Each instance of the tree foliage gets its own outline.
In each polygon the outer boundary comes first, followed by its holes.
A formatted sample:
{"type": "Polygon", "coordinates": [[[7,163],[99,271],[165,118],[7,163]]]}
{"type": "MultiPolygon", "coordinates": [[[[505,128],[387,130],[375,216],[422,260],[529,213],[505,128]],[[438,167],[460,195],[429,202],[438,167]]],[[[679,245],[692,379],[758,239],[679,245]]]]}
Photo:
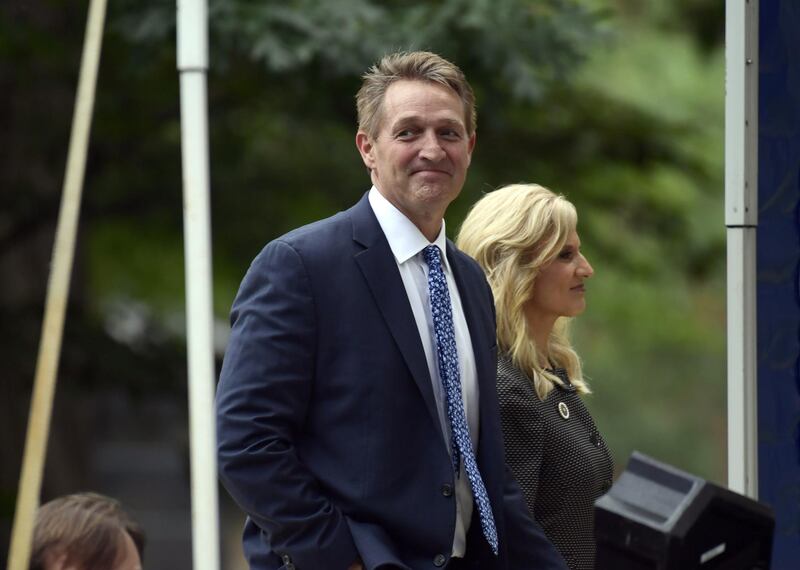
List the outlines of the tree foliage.
{"type": "MultiPolygon", "coordinates": [[[[211,37],[216,63],[225,67],[233,58],[243,57],[275,74],[300,73],[307,78],[310,70],[320,79],[340,76],[357,77],[382,54],[400,49],[428,49],[452,58],[467,70],[477,68],[493,74],[497,84],[509,87],[516,97],[534,101],[553,80],[564,78],[581,58],[597,34],[598,11],[590,9],[580,0],[447,0],[436,2],[415,0],[393,1],[345,0],[333,3],[309,0],[250,2],[246,0],[212,0],[209,7],[211,37]]],[[[130,2],[118,21],[127,36],[140,41],[162,41],[174,34],[174,11],[172,3],[159,3],[143,10],[140,2],[130,2]]]]}

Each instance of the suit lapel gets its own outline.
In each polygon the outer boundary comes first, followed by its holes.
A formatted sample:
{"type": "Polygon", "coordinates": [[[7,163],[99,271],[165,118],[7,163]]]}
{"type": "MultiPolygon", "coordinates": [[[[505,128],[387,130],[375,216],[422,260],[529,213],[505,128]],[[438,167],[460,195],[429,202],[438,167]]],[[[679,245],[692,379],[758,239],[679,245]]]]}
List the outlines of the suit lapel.
{"type": "Polygon", "coordinates": [[[448,241],[448,257],[455,279],[471,338],[478,376],[482,390],[487,376],[488,371],[494,388],[495,370],[488,350],[493,343],[493,338],[487,338],[486,331],[488,326],[493,329],[493,323],[487,323],[490,308],[486,306],[485,285],[469,278],[468,269],[465,261],[455,254],[455,247],[448,241]]]}
{"type": "MultiPolygon", "coordinates": [[[[486,333],[487,329],[494,331],[494,323],[488,321],[491,317],[491,307],[487,306],[486,300],[485,285],[470,277],[469,270],[464,260],[455,253],[455,247],[448,241],[448,257],[456,282],[470,335],[476,367],[477,380],[479,388],[480,413],[480,426],[484,426],[488,420],[487,414],[492,413],[491,406],[485,404],[494,401],[492,396],[495,390],[496,374],[496,366],[490,348],[494,343],[492,338],[488,337],[486,333]]],[[[478,445],[481,450],[484,446],[478,445]]]]}
{"type": "Polygon", "coordinates": [[[377,305],[422,395],[435,426],[439,426],[439,419],[425,355],[420,339],[418,330],[409,301],[392,252],[365,195],[349,212],[353,225],[353,239],[365,248],[355,254],[354,259],[362,272],[377,305]]]}
{"type": "Polygon", "coordinates": [[[480,413],[480,428],[477,456],[480,471],[488,492],[494,513],[499,525],[498,530],[502,534],[502,518],[497,518],[502,513],[503,497],[503,486],[505,480],[503,450],[499,412],[496,393],[496,354],[490,348],[496,345],[494,315],[487,291],[488,285],[468,266],[468,262],[456,253],[454,246],[448,242],[448,255],[458,288],[470,333],[475,358],[479,389],[480,413]]]}

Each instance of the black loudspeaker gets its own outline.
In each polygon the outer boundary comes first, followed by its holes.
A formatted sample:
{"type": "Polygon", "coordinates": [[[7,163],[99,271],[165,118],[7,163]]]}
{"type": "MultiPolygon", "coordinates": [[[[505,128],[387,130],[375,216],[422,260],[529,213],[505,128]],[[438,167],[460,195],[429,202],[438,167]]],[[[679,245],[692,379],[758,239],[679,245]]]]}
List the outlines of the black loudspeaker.
{"type": "Polygon", "coordinates": [[[608,493],[595,501],[595,531],[597,543],[596,570],[769,570],[775,517],[768,506],[638,453],[634,451],[626,468],[608,493]]]}

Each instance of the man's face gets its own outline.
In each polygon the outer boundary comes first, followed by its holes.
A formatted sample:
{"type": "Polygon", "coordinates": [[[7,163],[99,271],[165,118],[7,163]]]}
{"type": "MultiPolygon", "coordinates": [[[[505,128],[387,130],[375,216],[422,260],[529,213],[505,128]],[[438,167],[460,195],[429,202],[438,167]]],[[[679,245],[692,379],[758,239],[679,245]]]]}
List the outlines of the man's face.
{"type": "Polygon", "coordinates": [[[462,102],[455,92],[437,83],[414,80],[400,80],[390,85],[385,94],[379,128],[374,138],[361,131],[357,134],[356,142],[365,164],[370,170],[373,183],[384,196],[413,222],[431,239],[425,228],[438,228],[445,211],[450,202],[457,197],[463,185],[475,142],[475,134],[468,135],[465,126],[465,110],[462,102]]]}

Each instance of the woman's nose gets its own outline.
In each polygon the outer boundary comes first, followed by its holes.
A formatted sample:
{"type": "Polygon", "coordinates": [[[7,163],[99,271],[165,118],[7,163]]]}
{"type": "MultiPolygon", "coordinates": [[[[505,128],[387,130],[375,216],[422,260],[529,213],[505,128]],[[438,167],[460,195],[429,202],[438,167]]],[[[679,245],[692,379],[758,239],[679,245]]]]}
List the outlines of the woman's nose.
{"type": "Polygon", "coordinates": [[[578,271],[580,276],[584,278],[588,278],[592,277],[594,273],[594,269],[585,257],[581,254],[581,262],[578,271]]]}

